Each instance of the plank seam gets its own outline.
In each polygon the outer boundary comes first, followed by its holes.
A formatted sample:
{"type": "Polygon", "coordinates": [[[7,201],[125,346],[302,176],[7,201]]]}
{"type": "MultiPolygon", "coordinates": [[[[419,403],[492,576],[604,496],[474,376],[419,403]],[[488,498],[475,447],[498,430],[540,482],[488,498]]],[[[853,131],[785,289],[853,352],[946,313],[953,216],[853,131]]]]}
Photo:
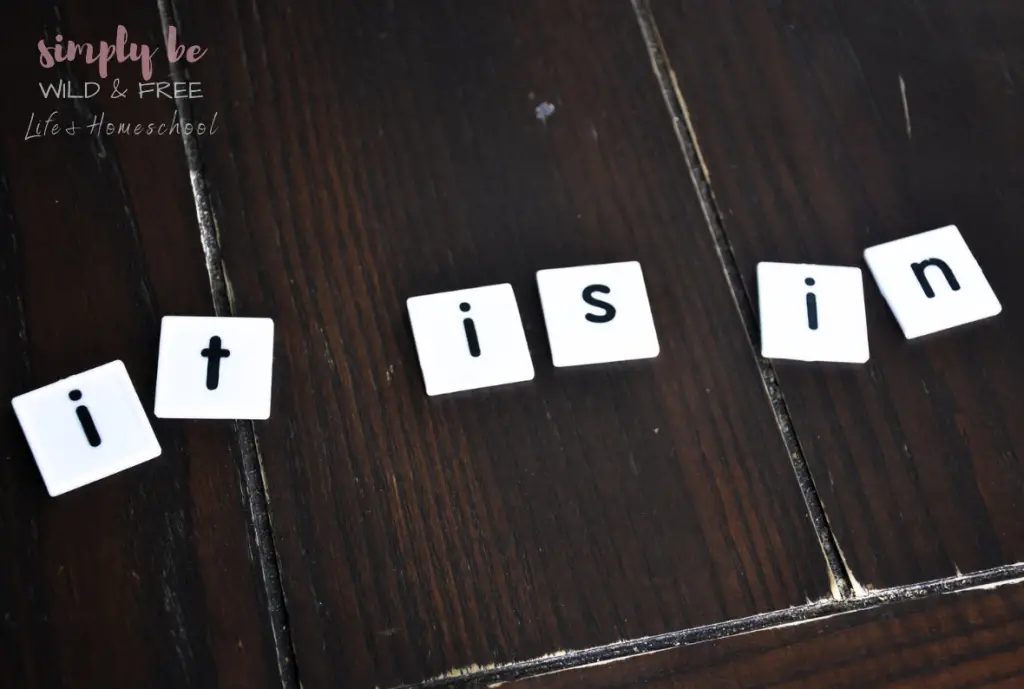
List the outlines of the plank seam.
{"type": "MultiPolygon", "coordinates": [[[[290,631],[279,558],[274,542],[269,497],[267,492],[263,460],[257,441],[254,424],[250,421],[234,421],[232,427],[239,451],[240,489],[248,511],[249,525],[263,582],[268,616],[276,654],[276,662],[282,689],[300,689],[294,644],[290,631]]],[[[187,132],[186,124],[194,124],[195,120],[188,98],[176,98],[175,102],[181,124],[181,137],[185,152],[214,311],[216,317],[235,316],[235,303],[223,261],[219,229],[210,199],[209,186],[204,174],[198,136],[187,132]]],[[[157,0],[164,36],[170,26],[181,27],[175,0],[157,0]]],[[[171,79],[181,82],[189,81],[180,63],[170,63],[171,79]]]]}
{"type": "Polygon", "coordinates": [[[749,347],[758,367],[762,383],[825,560],[834,597],[841,599],[864,593],[845,562],[809,469],[773,365],[770,360],[763,358],[757,351],[758,325],[752,304],[743,285],[738,263],[725,230],[724,219],[714,195],[709,171],[703,157],[684,98],[663,46],[648,0],[631,0],[657,78],[688,168],[690,176],[718,254],[725,278],[746,333],[749,347]]]}
{"type": "Polygon", "coordinates": [[[472,687],[493,687],[517,680],[624,660],[637,656],[741,635],[786,627],[820,622],[832,617],[870,610],[884,606],[960,594],[974,590],[986,590],[1024,583],[1024,563],[1015,563],[964,575],[865,592],[863,596],[840,599],[831,599],[727,621],[583,649],[560,652],[538,658],[466,672],[452,671],[440,677],[413,684],[401,685],[395,689],[458,689],[472,687]]]}

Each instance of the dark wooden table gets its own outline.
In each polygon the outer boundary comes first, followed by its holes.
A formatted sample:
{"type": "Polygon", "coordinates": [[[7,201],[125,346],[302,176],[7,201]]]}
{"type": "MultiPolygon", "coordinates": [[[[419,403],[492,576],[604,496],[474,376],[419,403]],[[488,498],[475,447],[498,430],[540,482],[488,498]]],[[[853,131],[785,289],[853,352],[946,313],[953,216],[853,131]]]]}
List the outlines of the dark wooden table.
{"type": "Polygon", "coordinates": [[[1024,5],[1014,0],[604,0],[201,2],[197,0],[11,2],[0,10],[0,47],[7,83],[0,104],[0,395],[5,399],[113,359],[122,359],[151,411],[160,317],[169,314],[273,317],[277,326],[273,414],[268,422],[153,421],[164,451],[158,459],[58,498],[49,498],[9,406],[0,418],[0,685],[21,688],[339,687],[460,686],[509,682],[518,687],[1024,687],[1024,480],[1024,295],[1019,284],[1024,231],[1024,5]],[[872,361],[859,367],[770,362],[760,358],[754,268],[762,260],[860,265],[865,247],[948,224],[960,226],[1004,307],[996,320],[907,343],[872,280],[865,281],[872,361]],[[403,305],[409,296],[503,282],[515,286],[537,375],[530,385],[427,398],[403,305]],[[552,368],[534,281],[537,269],[636,259],[643,265],[662,348],[657,360],[574,370],[552,368]],[[105,79],[83,59],[42,67],[37,42],[114,40],[119,24],[133,41],[162,47],[167,28],[208,52],[192,64],[157,53],[152,79],[201,83],[201,98],[139,97],[140,64],[114,63],[105,79]],[[206,125],[204,134],[88,133],[98,121],[206,125]],[[40,83],[102,84],[94,98],[44,98],[40,83]],[[77,135],[27,136],[27,124],[50,116],[77,135]]]}

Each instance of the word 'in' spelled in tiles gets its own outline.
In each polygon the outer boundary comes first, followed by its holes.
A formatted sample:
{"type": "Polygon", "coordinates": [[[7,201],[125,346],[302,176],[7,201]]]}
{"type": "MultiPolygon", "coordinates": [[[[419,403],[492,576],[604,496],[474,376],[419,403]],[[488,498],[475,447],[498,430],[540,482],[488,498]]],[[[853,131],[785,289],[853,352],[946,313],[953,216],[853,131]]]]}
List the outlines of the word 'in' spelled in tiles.
{"type": "MultiPolygon", "coordinates": [[[[801,264],[761,263],[757,269],[762,355],[766,357],[801,361],[863,363],[869,359],[868,340],[861,271],[854,267],[801,264]]],[[[953,225],[868,248],[864,253],[869,269],[908,340],[995,316],[1001,312],[1001,305],[958,229],[953,225]]]]}

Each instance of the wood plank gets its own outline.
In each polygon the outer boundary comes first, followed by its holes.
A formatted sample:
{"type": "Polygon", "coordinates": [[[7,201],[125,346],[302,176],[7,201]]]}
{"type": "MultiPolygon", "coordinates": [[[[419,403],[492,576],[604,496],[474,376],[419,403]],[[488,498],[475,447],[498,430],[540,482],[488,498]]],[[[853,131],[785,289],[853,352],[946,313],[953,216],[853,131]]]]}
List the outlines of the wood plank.
{"type": "Polygon", "coordinates": [[[300,678],[306,686],[392,686],[479,664],[498,663],[731,618],[830,596],[827,572],[740,321],[695,197],[630,4],[614,2],[303,2],[286,6],[257,2],[178,2],[185,41],[211,47],[211,55],[189,69],[206,84],[200,117],[219,113],[225,134],[200,141],[228,276],[238,308],[275,317],[281,337],[273,418],[258,431],[300,678]],[[403,305],[410,296],[508,281],[517,293],[538,375],[530,384],[434,399],[426,397],[403,305]],[[552,368],[533,279],[538,269],[633,259],[643,264],[662,343],[655,361],[557,372],[552,368]],[[545,121],[534,112],[543,102],[555,107],[545,121]]]}
{"type": "Polygon", "coordinates": [[[991,591],[975,591],[890,605],[795,626],[768,630],[625,659],[618,662],[565,671],[500,685],[509,689],[615,688],[680,689],[687,686],[708,689],[778,688],[891,689],[927,686],[931,689],[988,688],[1012,689],[1024,683],[1024,653],[1019,652],[1024,640],[1024,589],[1018,585],[991,591]]]}
{"type": "Polygon", "coordinates": [[[991,0],[977,2],[888,0],[812,3],[782,1],[735,3],[653,0],[653,13],[687,107],[727,235],[750,299],[754,300],[756,262],[767,260],[862,265],[865,274],[872,359],[868,366],[847,368],[779,363],[776,368],[796,431],[840,547],[854,576],[866,588],[890,586],[987,568],[1024,559],[1024,519],[1019,508],[1024,481],[1024,429],[1019,422],[1024,380],[1024,295],[1018,287],[1018,257],[1024,252],[1021,144],[1024,140],[1024,4],[991,0]],[[907,343],[860,257],[866,247],[949,224],[958,224],[1002,302],[1005,311],[993,321],[907,343]]]}
{"type": "MultiPolygon", "coordinates": [[[[231,425],[158,421],[154,425],[164,453],[158,459],[57,498],[49,498],[9,405],[0,416],[0,672],[5,687],[280,687],[261,574],[237,472],[231,425]]],[[[5,399],[114,359],[123,360],[147,409],[152,408],[159,321],[164,313],[211,313],[210,295],[181,137],[59,135],[25,140],[30,113],[43,120],[54,110],[62,128],[87,125],[102,112],[109,121],[170,121],[174,103],[109,98],[110,79],[121,78],[122,89],[140,80],[137,64],[111,72],[102,96],[87,102],[43,98],[38,85],[73,76],[79,82],[98,78],[96,67],[79,63],[44,71],[35,44],[42,37],[112,42],[118,19],[134,39],[160,45],[160,24],[154,3],[107,3],[108,14],[83,1],[5,6],[0,50],[7,77],[0,127],[0,397],[5,399]]],[[[158,63],[155,78],[166,78],[167,67],[158,63]]]]}

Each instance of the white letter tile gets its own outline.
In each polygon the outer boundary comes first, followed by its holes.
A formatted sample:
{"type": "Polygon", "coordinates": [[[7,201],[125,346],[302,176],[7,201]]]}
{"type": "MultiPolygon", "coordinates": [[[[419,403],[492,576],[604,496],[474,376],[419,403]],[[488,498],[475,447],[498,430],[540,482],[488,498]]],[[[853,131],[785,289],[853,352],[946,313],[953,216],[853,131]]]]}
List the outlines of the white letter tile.
{"type": "Polygon", "coordinates": [[[860,268],[808,264],[760,263],[757,268],[758,295],[760,315],[762,357],[817,362],[865,363],[870,359],[862,276],[860,268]]]}
{"type": "Polygon", "coordinates": [[[273,360],[274,324],[270,318],[254,318],[167,316],[162,319],[154,414],[160,418],[197,419],[234,419],[261,420],[270,417],[273,360]]]}
{"type": "Polygon", "coordinates": [[[537,272],[537,281],[554,366],[563,367],[652,358],[659,354],[659,344],[641,266],[635,261],[544,270],[537,272]]]}
{"type": "Polygon", "coordinates": [[[875,280],[908,340],[994,316],[1001,312],[1001,306],[979,265],[956,227],[949,226],[868,248],[863,255],[875,280]]]}
{"type": "Polygon", "coordinates": [[[159,456],[161,449],[123,363],[117,360],[21,395],[11,400],[14,410],[50,495],[56,496],[104,478],[159,456]]]}
{"type": "Polygon", "coordinates": [[[510,283],[414,297],[406,300],[418,356],[428,395],[432,396],[531,380],[535,375],[515,295],[510,283]]]}

